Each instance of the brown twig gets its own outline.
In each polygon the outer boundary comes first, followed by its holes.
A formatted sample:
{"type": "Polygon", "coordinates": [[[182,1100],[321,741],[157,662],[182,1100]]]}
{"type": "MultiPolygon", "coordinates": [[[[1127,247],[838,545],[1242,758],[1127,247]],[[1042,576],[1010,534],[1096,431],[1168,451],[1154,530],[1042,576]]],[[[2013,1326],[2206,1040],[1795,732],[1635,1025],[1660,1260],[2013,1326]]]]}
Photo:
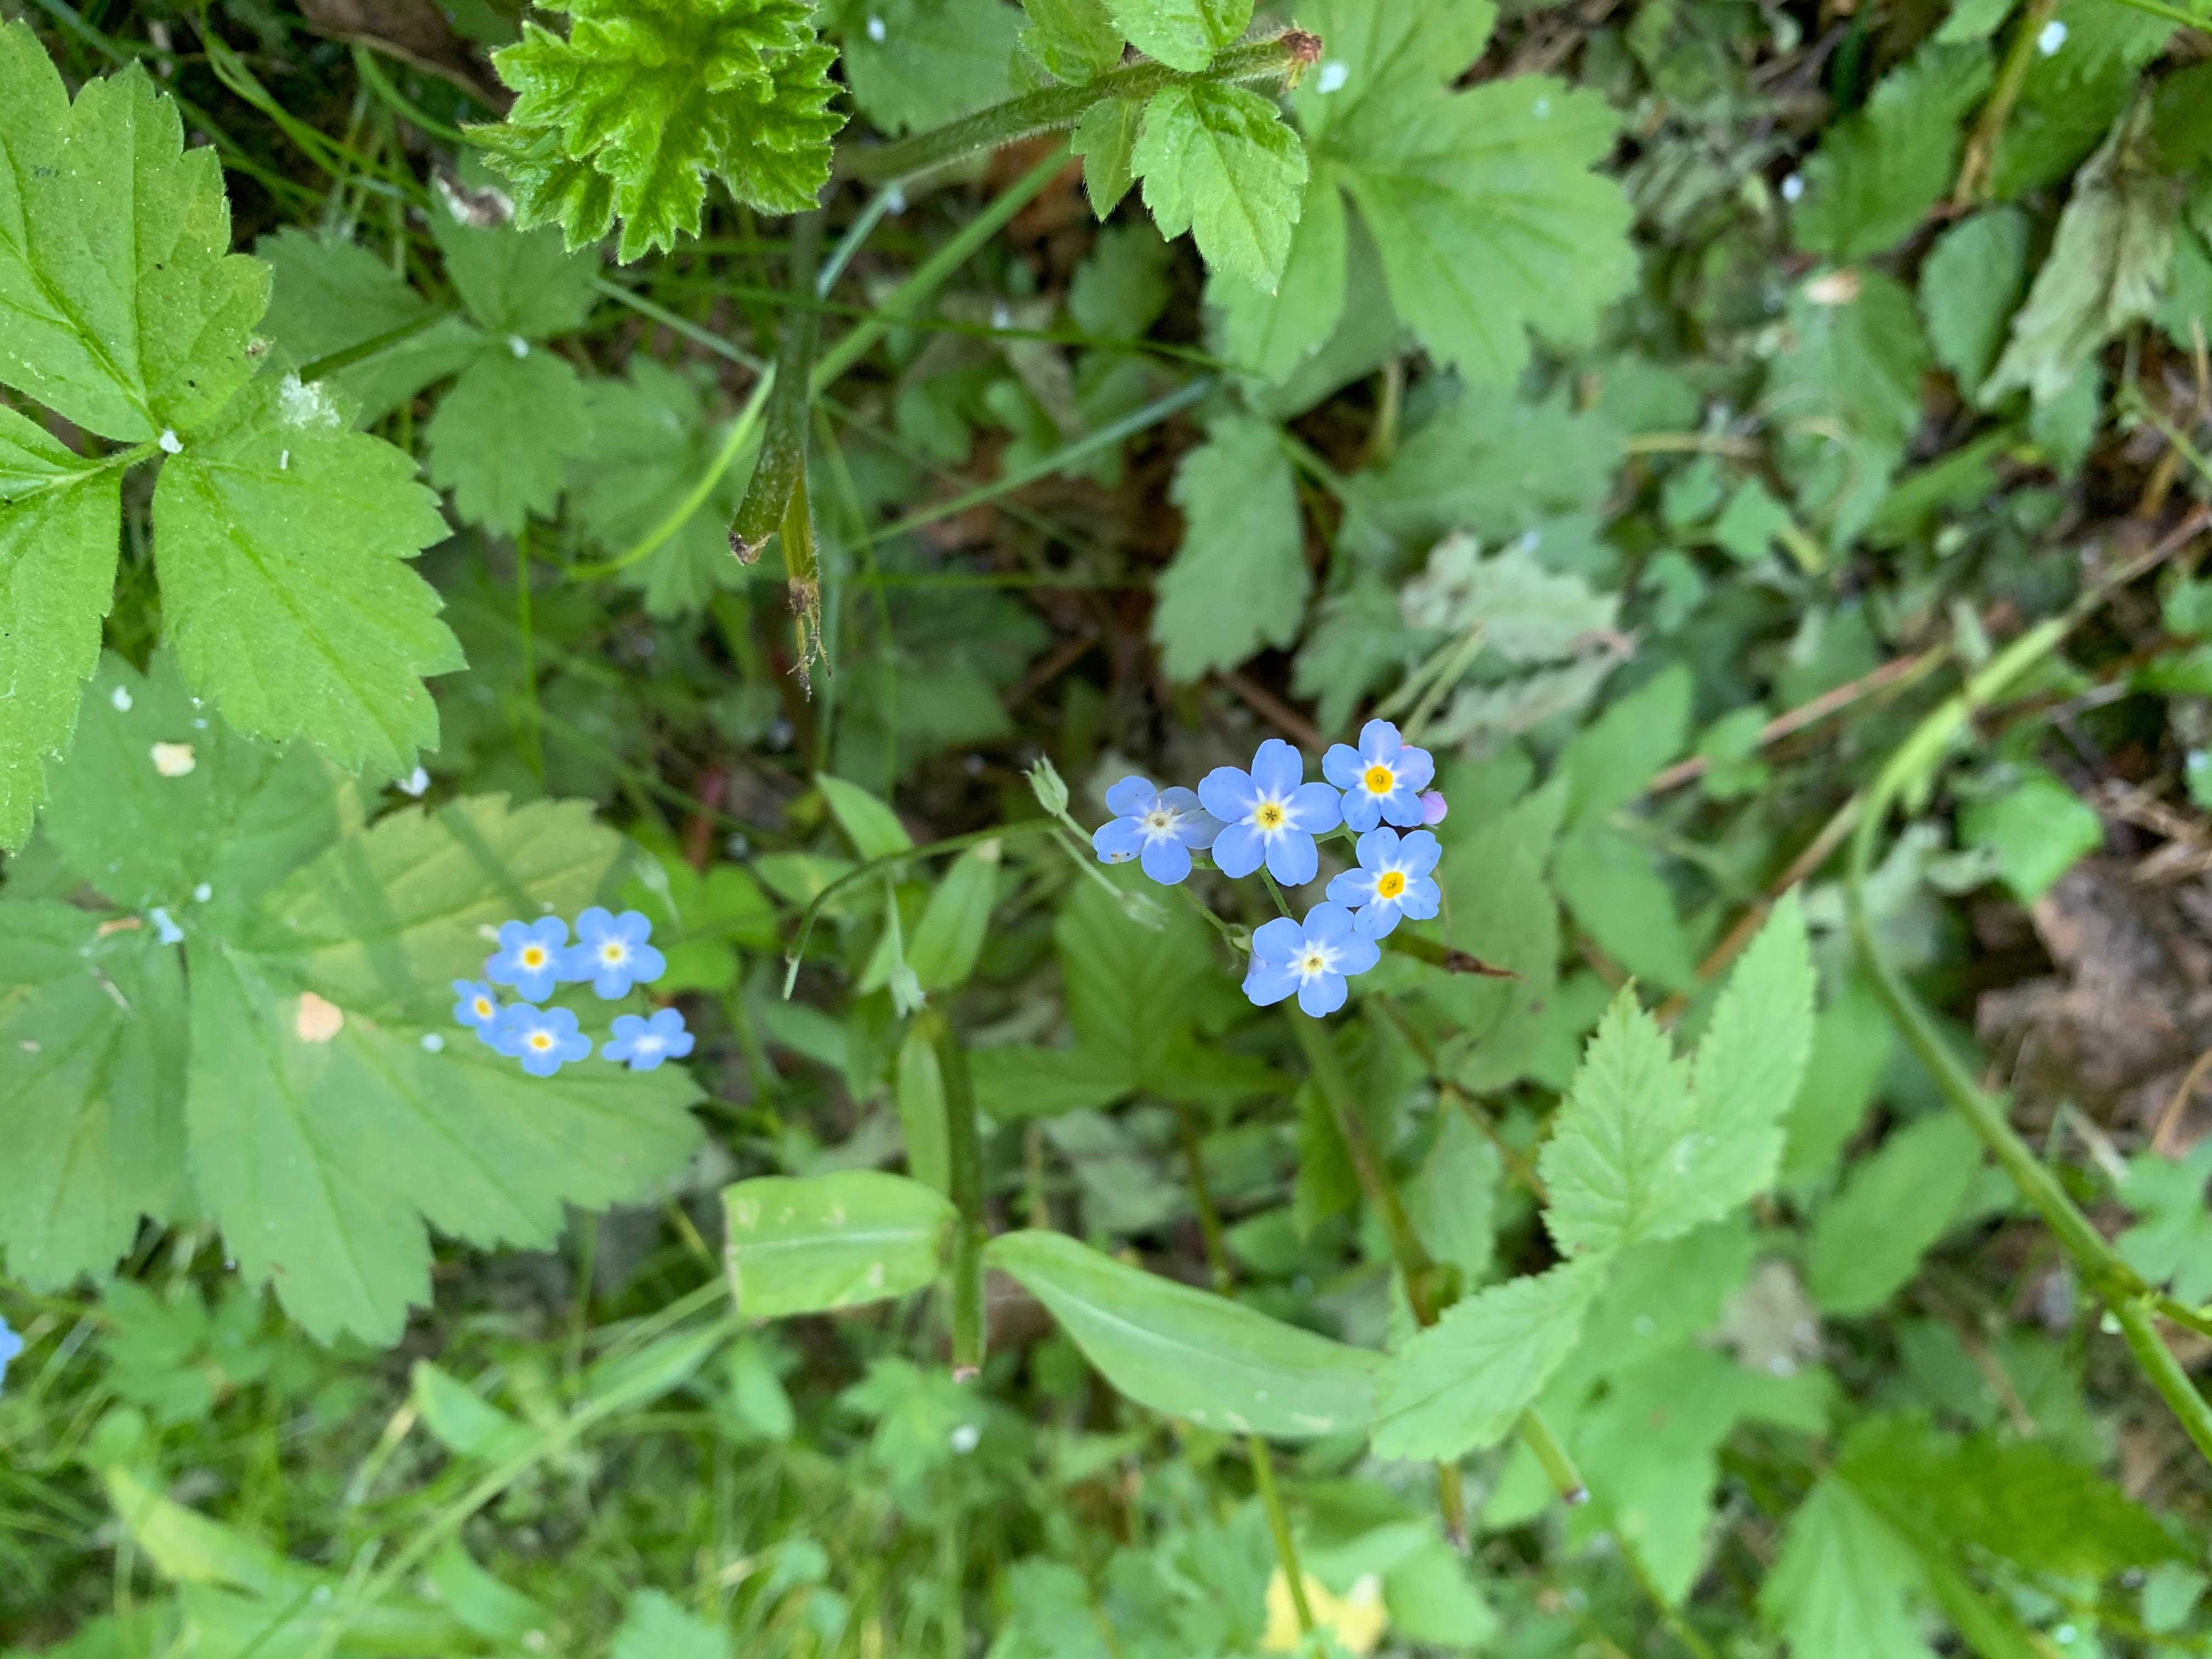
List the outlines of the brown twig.
{"type": "Polygon", "coordinates": [[[1301,747],[1317,752],[1324,752],[1330,744],[1320,730],[1291,707],[1236,670],[1217,670],[1214,678],[1301,747]]]}
{"type": "MultiPolygon", "coordinates": [[[[1771,720],[1759,733],[1758,746],[1762,749],[1882,690],[1906,684],[1938,665],[1951,650],[1947,643],[1900,657],[1840,686],[1836,687],[1771,720]]],[[[1658,773],[1645,793],[1655,795],[1668,792],[1703,775],[1711,767],[1709,757],[1695,755],[1658,773]]]]}

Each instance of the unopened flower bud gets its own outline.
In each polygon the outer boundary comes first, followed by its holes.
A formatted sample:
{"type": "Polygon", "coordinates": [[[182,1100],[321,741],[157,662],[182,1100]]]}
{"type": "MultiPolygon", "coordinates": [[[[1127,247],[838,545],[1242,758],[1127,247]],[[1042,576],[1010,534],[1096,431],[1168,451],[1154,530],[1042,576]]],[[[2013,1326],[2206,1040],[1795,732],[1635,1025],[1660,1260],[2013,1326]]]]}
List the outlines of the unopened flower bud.
{"type": "Polygon", "coordinates": [[[1067,786],[1048,757],[1041,756],[1026,774],[1034,795],[1046,812],[1056,817],[1064,817],[1067,813],[1070,798],[1067,786]]]}
{"type": "Polygon", "coordinates": [[[1423,812],[1423,822],[1425,826],[1433,826],[1444,821],[1448,814],[1448,804],[1440,791],[1430,790],[1422,793],[1419,797],[1423,812]]]}

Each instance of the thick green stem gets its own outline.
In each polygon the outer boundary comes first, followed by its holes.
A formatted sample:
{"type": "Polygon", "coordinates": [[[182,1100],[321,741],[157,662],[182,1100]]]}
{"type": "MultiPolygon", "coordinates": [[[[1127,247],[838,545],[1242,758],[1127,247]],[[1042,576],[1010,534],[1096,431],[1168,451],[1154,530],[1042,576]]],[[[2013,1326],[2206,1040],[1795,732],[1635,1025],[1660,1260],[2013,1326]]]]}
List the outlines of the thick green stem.
{"type": "Polygon", "coordinates": [[[2025,634],[1973,676],[1963,690],[1928,715],[1892,757],[1873,784],[1851,844],[1846,881],[1847,911],[1852,938],[1874,986],[1904,1039],[2071,1258],[2087,1285],[2112,1310],[2147,1377],[2207,1459],[2212,1462],[2212,1409],[2164,1346],[2151,1319],[2160,1298],[2133,1269],[2121,1259],[2010,1124],[2003,1104],[1979,1087],[1878,943],[1863,890],[1888,809],[1926,786],[1936,763],[1975,711],[2002,695],[2051,653],[2116,583],[2103,584],[2068,612],[2025,634]]]}
{"type": "Polygon", "coordinates": [[[877,182],[915,177],[966,156],[1076,125],[1092,106],[1110,98],[1133,102],[1146,100],[1172,85],[1208,82],[1220,83],[1294,80],[1321,57],[1320,37],[1294,28],[1267,40],[1231,46],[1202,71],[1188,74],[1150,60],[1109,71],[1087,83],[1049,87],[1011,100],[902,141],[855,153],[848,161],[851,173],[865,179],[877,182]]]}
{"type": "Polygon", "coordinates": [[[982,1251],[988,1238],[980,1147],[971,1078],[965,1048],[939,1011],[929,1007],[917,1016],[917,1027],[930,1042],[938,1061],[945,1109],[949,1194],[959,1217],[954,1235],[951,1268],[951,1357],[955,1380],[969,1381],[979,1374],[986,1350],[982,1251]]]}

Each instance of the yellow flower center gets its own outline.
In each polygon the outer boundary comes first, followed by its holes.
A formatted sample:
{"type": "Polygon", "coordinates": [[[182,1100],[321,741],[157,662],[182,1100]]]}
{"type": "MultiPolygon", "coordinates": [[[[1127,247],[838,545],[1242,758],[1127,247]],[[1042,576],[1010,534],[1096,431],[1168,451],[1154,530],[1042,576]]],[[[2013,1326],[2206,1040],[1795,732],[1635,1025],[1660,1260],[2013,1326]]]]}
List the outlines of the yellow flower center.
{"type": "Polygon", "coordinates": [[[550,1033],[542,1030],[532,1033],[528,1040],[530,1045],[533,1049],[542,1052],[549,1050],[553,1045],[553,1041],[550,1033]]]}
{"type": "Polygon", "coordinates": [[[1384,764],[1377,763],[1369,767],[1363,775],[1364,787],[1372,794],[1387,795],[1392,792],[1395,785],[1395,769],[1384,764]]]}
{"type": "Polygon", "coordinates": [[[1279,801],[1268,800],[1259,804],[1254,811],[1254,823],[1262,830],[1273,830],[1282,828],[1286,822],[1287,815],[1284,805],[1279,801]]]}
{"type": "Polygon", "coordinates": [[[526,968],[534,969],[544,965],[547,958],[545,951],[542,946],[532,945],[524,948],[520,954],[520,960],[526,968]]]}
{"type": "Polygon", "coordinates": [[[610,964],[618,964],[625,959],[626,947],[619,942],[610,941],[602,945],[601,951],[602,960],[610,964]]]}
{"type": "Polygon", "coordinates": [[[494,1012],[489,1000],[481,995],[473,999],[472,1006],[478,1018],[487,1018],[494,1012]]]}
{"type": "Polygon", "coordinates": [[[1407,890],[1407,879],[1403,871],[1391,870],[1384,872],[1377,878],[1375,889],[1377,897],[1384,899],[1395,899],[1401,896],[1407,890]]]}
{"type": "Polygon", "coordinates": [[[1327,969],[1327,961],[1320,951],[1309,951],[1303,959],[1300,965],[1303,971],[1309,975],[1320,974],[1327,969]]]}

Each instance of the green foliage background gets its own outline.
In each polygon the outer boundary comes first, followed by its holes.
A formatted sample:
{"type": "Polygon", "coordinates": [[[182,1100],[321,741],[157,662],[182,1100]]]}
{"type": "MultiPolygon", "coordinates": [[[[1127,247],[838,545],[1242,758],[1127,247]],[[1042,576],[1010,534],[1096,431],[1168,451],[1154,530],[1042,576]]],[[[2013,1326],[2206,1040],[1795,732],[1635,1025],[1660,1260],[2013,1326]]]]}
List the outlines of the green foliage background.
{"type": "Polygon", "coordinates": [[[0,1314],[27,1342],[0,1389],[0,1654],[1234,1659],[1265,1652],[2021,1659],[2211,1651],[2212,1114],[2201,1101],[2212,703],[2212,16],[2161,0],[711,0],[0,3],[0,1314]],[[1324,1024],[1253,1008],[1237,990],[1252,903],[1208,870],[1170,894],[1083,845],[1120,776],[1188,783],[1278,735],[1318,751],[1382,716],[1438,755],[1445,899],[1324,1024]],[[687,1067],[524,1077],[448,1016],[498,922],[602,903],[646,911],[698,1046],[687,1067]]]}

